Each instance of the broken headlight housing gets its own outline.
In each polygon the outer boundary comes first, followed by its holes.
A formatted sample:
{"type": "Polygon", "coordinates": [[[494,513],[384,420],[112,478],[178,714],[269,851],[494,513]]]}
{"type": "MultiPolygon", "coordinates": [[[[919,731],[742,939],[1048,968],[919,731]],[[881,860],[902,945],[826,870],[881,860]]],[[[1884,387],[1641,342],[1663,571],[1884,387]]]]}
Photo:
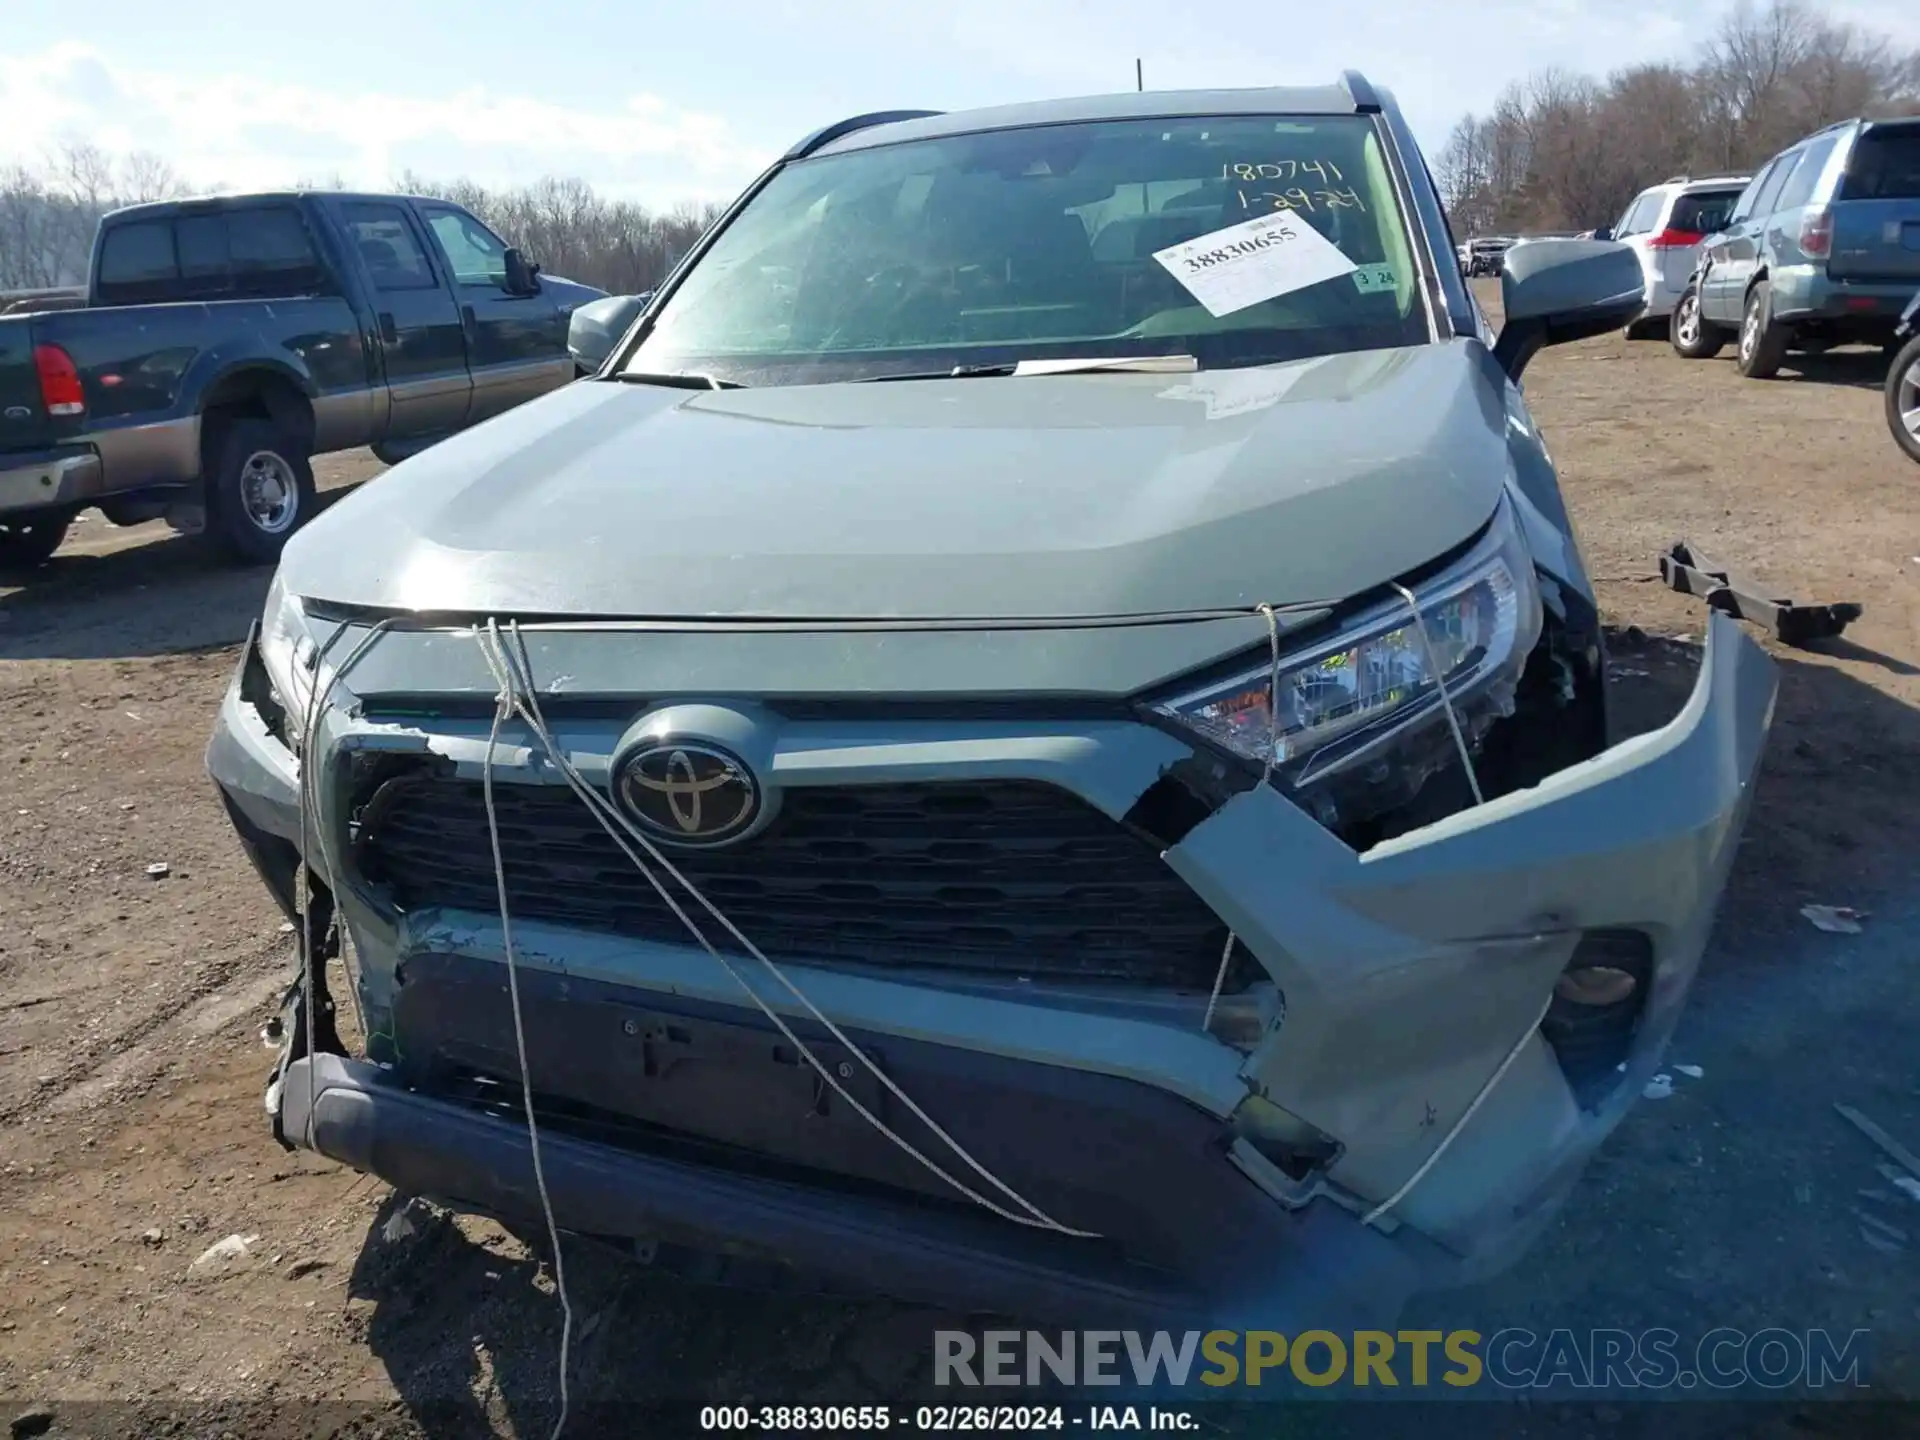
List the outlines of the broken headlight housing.
{"type": "Polygon", "coordinates": [[[319,659],[318,649],[309,631],[298,597],[286,593],[277,574],[267,596],[258,639],[259,657],[275,697],[289,717],[293,748],[298,749],[314,692],[319,659]]]}
{"type": "Polygon", "coordinates": [[[1542,626],[1538,581],[1510,506],[1503,500],[1487,530],[1462,558],[1411,588],[1426,633],[1424,639],[1408,600],[1397,594],[1338,626],[1334,633],[1282,650],[1276,676],[1270,653],[1264,650],[1226,678],[1149,702],[1151,710],[1255,765],[1272,765],[1273,778],[1329,827],[1369,819],[1410,800],[1433,774],[1458,761],[1458,750],[1442,704],[1442,683],[1470,748],[1496,720],[1513,711],[1515,689],[1542,626]],[[1277,691],[1278,725],[1269,705],[1277,691]]]}

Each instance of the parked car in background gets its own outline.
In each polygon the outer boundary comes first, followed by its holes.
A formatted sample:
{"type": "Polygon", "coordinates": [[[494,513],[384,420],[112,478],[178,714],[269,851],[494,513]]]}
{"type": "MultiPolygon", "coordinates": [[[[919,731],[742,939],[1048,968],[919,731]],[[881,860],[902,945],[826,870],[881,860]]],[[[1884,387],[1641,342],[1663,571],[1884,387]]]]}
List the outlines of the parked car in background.
{"type": "Polygon", "coordinates": [[[230,553],[246,563],[270,561],[315,508],[311,455],[366,445],[392,461],[575,378],[566,340],[571,311],[604,292],[545,275],[467,211],[446,201],[391,195],[287,192],[143,205],[112,213],[99,222],[85,306],[0,317],[0,566],[33,566],[52,554],[77,511],[92,504],[118,525],[166,516],[185,529],[203,522],[230,553]]]}
{"type": "Polygon", "coordinates": [[[558,1229],[643,1241],[654,1264],[820,1272],[928,1303],[1017,1315],[1385,1317],[1402,1293],[1513,1260],[1653,1076],[1707,939],[1772,711],[1772,664],[1729,617],[1714,616],[1691,702],[1665,727],[1609,749],[1605,642],[1563,495],[1518,381],[1538,348],[1618,329],[1639,307],[1639,267],[1621,246],[1542,240],[1514,253],[1497,337],[1451,263],[1440,196],[1392,96],[1353,74],[1328,86],[1122,95],[844,120],[800,141],[717,223],[586,379],[421,455],[331,509],[289,546],[208,748],[208,767],[267,886],[291,910],[299,874],[351,933],[366,1055],[331,1042],[324,963],[294,985],[268,1104],[277,1137],[460,1207],[539,1225],[524,1104],[541,1115],[542,1187],[558,1229]],[[1252,215],[1265,171],[1326,178],[1308,204],[1252,215]],[[486,727],[496,690],[522,688],[548,715],[486,727]],[[676,912],[660,873],[718,902],[676,912]]]}
{"type": "Polygon", "coordinates": [[[1677,352],[1694,359],[1716,354],[1730,336],[1738,338],[1737,367],[1750,378],[1770,378],[1792,348],[1821,349],[1850,342],[1891,346],[1900,316],[1920,282],[1920,117],[1882,121],[1849,120],[1809,136],[1769,161],[1740,195],[1724,227],[1704,241],[1686,293],[1674,312],[1671,336],[1677,352]]]}
{"type": "Polygon", "coordinates": [[[1896,441],[1909,457],[1920,463],[1920,293],[1915,293],[1902,316],[1896,334],[1896,340],[1903,343],[1891,362],[1885,385],[1886,418],[1896,441]]]}
{"type": "Polygon", "coordinates": [[[1469,258],[1468,273],[1470,277],[1495,276],[1501,274],[1504,255],[1513,242],[1509,237],[1482,237],[1468,242],[1469,258]]]}
{"type": "Polygon", "coordinates": [[[1625,330],[1630,340],[1668,334],[1670,316],[1689,285],[1697,249],[1705,238],[1725,225],[1750,176],[1738,175],[1694,179],[1679,175],[1647,189],[1633,199],[1610,232],[1610,238],[1631,248],[1640,262],[1645,281],[1646,309],[1625,330]]]}

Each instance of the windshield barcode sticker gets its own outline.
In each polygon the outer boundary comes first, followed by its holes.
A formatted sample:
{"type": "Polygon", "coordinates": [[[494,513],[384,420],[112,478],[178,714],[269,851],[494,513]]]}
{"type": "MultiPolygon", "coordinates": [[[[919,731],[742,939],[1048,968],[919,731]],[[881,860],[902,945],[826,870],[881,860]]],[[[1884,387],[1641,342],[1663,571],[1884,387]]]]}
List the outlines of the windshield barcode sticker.
{"type": "Polygon", "coordinates": [[[1153,255],[1216,319],[1256,304],[1354,272],[1358,267],[1309,223],[1292,212],[1282,211],[1216,231],[1159,251],[1153,255]]]}

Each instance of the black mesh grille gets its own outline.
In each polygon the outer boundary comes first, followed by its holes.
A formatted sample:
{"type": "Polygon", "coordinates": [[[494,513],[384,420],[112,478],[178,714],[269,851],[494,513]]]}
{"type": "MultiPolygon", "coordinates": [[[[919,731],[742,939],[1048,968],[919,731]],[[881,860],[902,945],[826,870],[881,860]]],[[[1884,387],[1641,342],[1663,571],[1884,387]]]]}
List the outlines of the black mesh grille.
{"type": "MultiPolygon", "coordinates": [[[[1212,986],[1226,928],[1143,839],[1061,789],[1034,782],[991,782],[789,789],[777,820],[763,833],[723,852],[671,854],[677,866],[768,956],[883,967],[934,967],[1052,978],[1124,981],[1205,991],[1212,986]]],[[[497,783],[495,797],[514,915],[671,943],[694,942],[576,797],[563,787],[497,783]]],[[[414,776],[386,781],[365,807],[356,848],[362,875],[388,890],[401,910],[441,905],[491,912],[497,903],[481,786],[476,782],[414,776]]],[[[1245,970],[1228,977],[1228,989],[1242,988],[1245,970]]]]}

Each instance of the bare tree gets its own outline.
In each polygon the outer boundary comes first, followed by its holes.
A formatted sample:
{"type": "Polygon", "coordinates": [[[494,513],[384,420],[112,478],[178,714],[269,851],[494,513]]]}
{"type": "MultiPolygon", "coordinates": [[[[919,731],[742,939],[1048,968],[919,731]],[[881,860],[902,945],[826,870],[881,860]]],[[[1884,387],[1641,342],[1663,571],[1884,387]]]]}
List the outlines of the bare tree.
{"type": "Polygon", "coordinates": [[[120,203],[139,203],[180,198],[189,194],[190,188],[165,160],[148,152],[136,152],[126,157],[120,168],[118,187],[120,203]]]}
{"type": "Polygon", "coordinates": [[[1638,191],[1671,175],[1746,172],[1808,132],[1849,117],[1920,112],[1920,52],[1904,50],[1888,38],[1833,19],[1803,0],[1736,0],[1696,63],[1640,65],[1618,72],[1602,82],[1553,69],[1507,86],[1486,117],[1467,116],[1456,127],[1441,157],[1446,200],[1459,225],[1470,231],[1582,228],[1610,222],[1638,191]]]}
{"type": "MultiPolygon", "coordinates": [[[[656,287],[672,264],[718,216],[718,205],[683,204],[663,213],[600,195],[583,179],[549,177],[515,189],[493,190],[467,179],[437,181],[408,172],[393,184],[404,193],[444,198],[468,208],[550,271],[622,294],[656,287]]],[[[163,158],[141,152],[116,159],[85,143],[64,145],[35,170],[16,165],[0,171],[0,289],[43,288],[84,282],[94,231],[102,215],[123,205],[185,196],[190,189],[163,158]]],[[[338,173],[296,180],[292,188],[314,190],[348,189],[338,173]]]]}
{"type": "Polygon", "coordinates": [[[114,166],[110,157],[90,143],[71,141],[61,146],[49,166],[54,183],[67,195],[88,210],[98,210],[110,204],[116,193],[114,166]]]}
{"type": "Polygon", "coordinates": [[[489,190],[469,180],[435,181],[407,171],[394,182],[395,188],[409,194],[447,199],[470,210],[552,272],[618,293],[633,293],[657,287],[671,266],[717,218],[721,206],[686,203],[664,213],[653,212],[634,202],[606,199],[581,179],[549,177],[511,190],[489,190]]]}

